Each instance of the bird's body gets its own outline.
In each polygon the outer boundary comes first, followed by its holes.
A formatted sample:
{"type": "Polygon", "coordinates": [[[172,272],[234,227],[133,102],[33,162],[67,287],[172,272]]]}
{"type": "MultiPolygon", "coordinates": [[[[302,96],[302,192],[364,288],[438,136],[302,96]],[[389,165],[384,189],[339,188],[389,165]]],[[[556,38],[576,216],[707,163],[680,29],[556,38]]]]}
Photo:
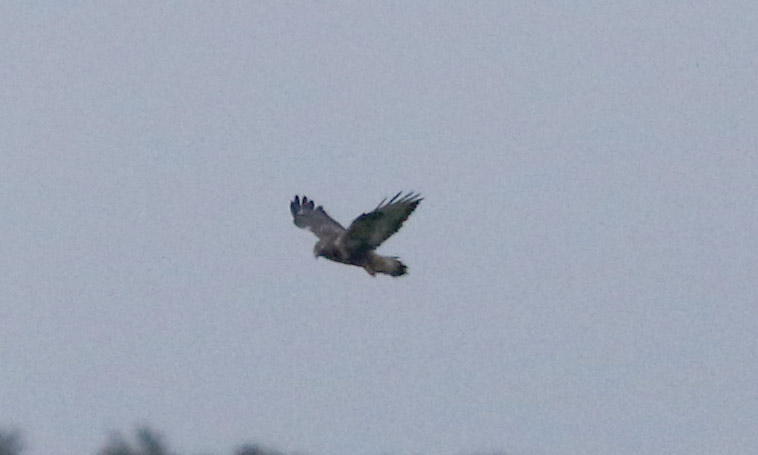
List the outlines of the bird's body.
{"type": "Polygon", "coordinates": [[[399,193],[388,202],[383,201],[371,212],[362,214],[346,229],[328,215],[321,206],[315,206],[314,202],[306,197],[300,198],[296,195],[290,206],[294,223],[297,227],[308,229],[314,233],[319,239],[314,248],[314,256],[324,257],[333,261],[362,267],[373,277],[377,272],[399,277],[407,273],[407,267],[395,257],[378,255],[374,250],[383,242],[398,230],[422,200],[417,194],[409,193],[401,198],[399,193]]]}

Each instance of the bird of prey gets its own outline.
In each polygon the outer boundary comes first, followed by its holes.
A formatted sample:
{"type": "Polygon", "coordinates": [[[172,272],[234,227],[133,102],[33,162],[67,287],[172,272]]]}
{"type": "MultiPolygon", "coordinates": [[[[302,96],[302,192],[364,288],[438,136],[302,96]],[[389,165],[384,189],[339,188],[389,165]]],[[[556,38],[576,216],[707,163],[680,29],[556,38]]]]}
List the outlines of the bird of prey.
{"type": "Polygon", "coordinates": [[[386,202],[386,198],[371,212],[361,214],[346,229],[328,215],[321,206],[315,206],[314,202],[306,197],[295,196],[290,206],[296,227],[307,229],[314,233],[319,239],[312,250],[316,258],[323,257],[333,261],[363,267],[372,277],[381,272],[395,277],[407,274],[407,267],[394,256],[384,256],[377,254],[374,250],[398,230],[423,199],[418,194],[408,193],[401,197],[402,191],[386,202]]]}

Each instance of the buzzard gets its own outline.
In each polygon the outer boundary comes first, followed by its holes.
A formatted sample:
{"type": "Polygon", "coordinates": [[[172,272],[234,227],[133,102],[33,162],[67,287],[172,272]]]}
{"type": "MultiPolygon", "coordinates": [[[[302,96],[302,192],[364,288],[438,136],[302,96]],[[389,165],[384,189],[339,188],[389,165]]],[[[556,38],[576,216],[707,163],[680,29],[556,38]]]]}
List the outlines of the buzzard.
{"type": "Polygon", "coordinates": [[[315,206],[314,202],[306,197],[295,196],[290,205],[291,212],[296,226],[310,230],[319,238],[313,251],[316,258],[322,256],[333,261],[362,267],[372,276],[379,272],[395,277],[407,274],[407,267],[394,256],[382,256],[373,251],[398,230],[423,199],[417,194],[409,193],[401,197],[402,191],[385,203],[386,198],[372,211],[361,215],[353,221],[347,230],[325,212],[322,206],[315,206]]]}

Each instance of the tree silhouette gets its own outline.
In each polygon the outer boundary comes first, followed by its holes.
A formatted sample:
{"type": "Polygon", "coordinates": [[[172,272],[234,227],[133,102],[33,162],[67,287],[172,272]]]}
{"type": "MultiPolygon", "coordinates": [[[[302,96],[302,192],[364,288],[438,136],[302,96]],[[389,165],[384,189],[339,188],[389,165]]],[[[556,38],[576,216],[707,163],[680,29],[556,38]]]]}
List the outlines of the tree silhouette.
{"type": "Polygon", "coordinates": [[[119,433],[111,435],[105,447],[98,452],[99,455],[174,455],[167,448],[163,441],[162,435],[148,427],[141,427],[136,430],[135,444],[132,444],[119,433]]]}
{"type": "Polygon", "coordinates": [[[284,455],[283,453],[264,448],[258,445],[254,444],[245,444],[237,449],[234,455],[284,455]]]}
{"type": "Polygon", "coordinates": [[[16,430],[6,430],[0,429],[0,455],[20,455],[23,450],[23,444],[20,432],[16,430]]]}
{"type": "MultiPolygon", "coordinates": [[[[174,452],[169,450],[162,434],[147,426],[141,426],[135,430],[133,440],[129,440],[119,432],[112,433],[103,447],[98,451],[96,455],[178,455],[174,452]]],[[[20,431],[0,428],[0,455],[22,455],[24,446],[20,431]]],[[[295,455],[295,453],[287,453],[272,449],[253,443],[247,443],[237,447],[232,455],[295,455]]],[[[476,455],[507,455],[507,452],[471,452],[476,455]]]]}

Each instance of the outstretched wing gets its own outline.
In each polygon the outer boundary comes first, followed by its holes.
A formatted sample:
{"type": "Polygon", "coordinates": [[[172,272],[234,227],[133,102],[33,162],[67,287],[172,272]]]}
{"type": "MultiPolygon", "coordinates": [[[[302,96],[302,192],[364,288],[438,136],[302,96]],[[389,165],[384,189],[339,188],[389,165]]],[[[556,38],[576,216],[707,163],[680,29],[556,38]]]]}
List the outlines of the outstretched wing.
{"type": "Polygon", "coordinates": [[[399,230],[403,223],[417,207],[422,199],[418,194],[410,193],[400,197],[401,193],[397,193],[390,201],[385,203],[386,199],[381,202],[374,211],[362,214],[352,222],[347,231],[346,238],[346,247],[350,249],[365,250],[373,250],[399,230]]]}
{"type": "Polygon", "coordinates": [[[297,195],[290,205],[291,212],[293,216],[293,221],[296,226],[307,229],[314,233],[320,239],[333,238],[345,232],[345,228],[327,214],[320,205],[314,208],[314,202],[303,195],[302,202],[297,195]]]}

